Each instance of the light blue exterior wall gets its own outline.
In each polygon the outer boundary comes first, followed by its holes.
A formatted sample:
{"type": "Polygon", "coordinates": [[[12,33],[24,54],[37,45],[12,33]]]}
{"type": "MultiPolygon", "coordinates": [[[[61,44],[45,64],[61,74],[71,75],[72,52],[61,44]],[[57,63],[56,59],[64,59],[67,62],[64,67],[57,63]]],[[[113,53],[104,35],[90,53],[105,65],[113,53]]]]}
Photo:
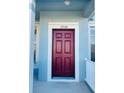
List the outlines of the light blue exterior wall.
{"type": "Polygon", "coordinates": [[[80,78],[79,76],[80,81],[84,81],[84,80],[86,76],[86,64],[84,59],[87,58],[88,58],[88,19],[84,18],[86,19],[82,19],[80,22],[79,29],[80,30],[79,33],[79,60],[80,64],[79,62],[79,67],[80,71],[79,74],[80,78]]]}
{"type": "Polygon", "coordinates": [[[84,80],[86,76],[86,65],[84,60],[86,56],[87,58],[88,56],[88,18],[84,18],[82,17],[82,13],[80,11],[76,12],[75,11],[65,12],[67,11],[60,12],[56,12],[52,11],[54,12],[45,12],[42,14],[41,12],[40,19],[40,37],[39,54],[39,74],[38,79],[42,81],[47,81],[47,74],[48,52],[48,22],[51,21],[55,20],[57,21],[59,20],[65,22],[65,21],[69,22],[73,21],[72,22],[78,21],[79,23],[79,77],[80,81],[84,81],[84,80]]]}
{"type": "Polygon", "coordinates": [[[39,52],[39,80],[46,81],[47,81],[47,69],[48,55],[48,27],[47,23],[48,25],[47,20],[43,19],[42,18],[42,23],[40,23],[40,29],[41,27],[40,32],[40,37],[39,52]]]}

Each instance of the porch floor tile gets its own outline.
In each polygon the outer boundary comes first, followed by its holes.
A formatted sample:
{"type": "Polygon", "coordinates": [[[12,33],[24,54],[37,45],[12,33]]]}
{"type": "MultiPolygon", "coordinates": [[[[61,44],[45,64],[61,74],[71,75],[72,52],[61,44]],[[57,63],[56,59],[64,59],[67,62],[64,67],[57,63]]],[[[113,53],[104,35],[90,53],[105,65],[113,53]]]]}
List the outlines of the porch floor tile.
{"type": "Polygon", "coordinates": [[[69,83],[65,82],[45,82],[34,80],[34,84],[33,93],[92,93],[90,89],[88,87],[84,82],[82,83],[83,82],[77,83],[72,82],[74,83],[67,82],[69,83]]]}

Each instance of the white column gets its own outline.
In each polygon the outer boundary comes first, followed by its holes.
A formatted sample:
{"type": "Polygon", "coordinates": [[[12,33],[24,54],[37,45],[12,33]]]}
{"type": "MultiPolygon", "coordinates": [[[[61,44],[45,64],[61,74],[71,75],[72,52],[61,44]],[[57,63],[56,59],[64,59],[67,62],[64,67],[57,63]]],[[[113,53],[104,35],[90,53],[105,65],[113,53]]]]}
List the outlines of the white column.
{"type": "Polygon", "coordinates": [[[33,58],[34,54],[33,53],[34,51],[33,50],[34,36],[35,22],[35,1],[34,0],[30,0],[29,3],[30,4],[29,7],[29,23],[30,27],[29,25],[30,29],[29,27],[30,31],[30,60],[29,65],[30,63],[29,67],[30,65],[29,76],[29,93],[33,93],[33,66],[34,62],[33,58]]]}

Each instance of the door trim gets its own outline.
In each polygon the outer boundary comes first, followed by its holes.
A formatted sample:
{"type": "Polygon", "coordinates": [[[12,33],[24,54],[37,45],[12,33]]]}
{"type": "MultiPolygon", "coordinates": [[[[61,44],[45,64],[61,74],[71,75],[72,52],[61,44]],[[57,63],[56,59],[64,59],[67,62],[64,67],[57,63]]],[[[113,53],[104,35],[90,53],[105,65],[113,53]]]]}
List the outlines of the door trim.
{"type": "Polygon", "coordinates": [[[77,22],[49,22],[48,25],[48,59],[47,74],[47,81],[52,81],[55,82],[53,81],[62,82],[79,82],[79,23],[77,22]],[[63,29],[67,28],[65,29],[70,28],[68,29],[72,28],[70,29],[75,29],[75,48],[76,46],[75,51],[75,78],[73,79],[65,79],[67,78],[63,79],[53,79],[52,76],[52,30],[53,28],[58,29],[56,28],[60,29],[64,28],[63,29]]]}

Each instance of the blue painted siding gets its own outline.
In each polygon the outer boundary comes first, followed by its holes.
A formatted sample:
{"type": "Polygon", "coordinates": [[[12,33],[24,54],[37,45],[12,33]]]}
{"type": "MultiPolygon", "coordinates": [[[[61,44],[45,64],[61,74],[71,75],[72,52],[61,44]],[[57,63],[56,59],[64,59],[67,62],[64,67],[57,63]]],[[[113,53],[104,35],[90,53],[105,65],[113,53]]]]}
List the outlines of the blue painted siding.
{"type": "Polygon", "coordinates": [[[46,16],[44,12],[44,15],[41,15],[40,22],[40,41],[39,50],[40,48],[39,53],[39,80],[43,81],[47,81],[47,74],[48,52],[48,21],[55,20],[57,21],[58,20],[69,22],[74,22],[76,21],[74,20],[79,21],[79,53],[80,51],[79,56],[79,66],[80,72],[79,70],[80,78],[79,76],[80,80],[80,81],[84,81],[84,79],[86,76],[86,65],[84,59],[86,57],[88,57],[88,19],[86,18],[82,18],[82,16],[81,12],[66,12],[60,13],[52,12],[48,12],[47,14],[46,12],[46,16]]]}

